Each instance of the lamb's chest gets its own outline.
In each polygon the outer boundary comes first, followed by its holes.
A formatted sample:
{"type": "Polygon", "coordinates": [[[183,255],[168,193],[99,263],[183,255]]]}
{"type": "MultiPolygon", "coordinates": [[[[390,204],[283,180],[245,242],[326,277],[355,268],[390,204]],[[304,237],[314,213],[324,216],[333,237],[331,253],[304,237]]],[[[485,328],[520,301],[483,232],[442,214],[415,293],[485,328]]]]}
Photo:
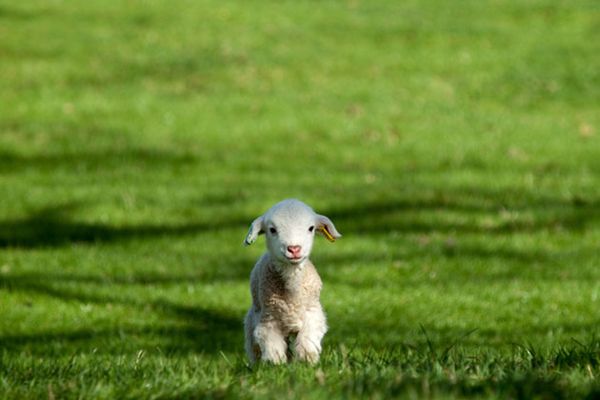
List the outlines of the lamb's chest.
{"type": "Polygon", "coordinates": [[[298,332],[303,326],[305,314],[305,305],[303,301],[292,293],[281,291],[284,293],[273,293],[267,300],[265,305],[271,315],[280,322],[281,328],[286,334],[298,332]]]}

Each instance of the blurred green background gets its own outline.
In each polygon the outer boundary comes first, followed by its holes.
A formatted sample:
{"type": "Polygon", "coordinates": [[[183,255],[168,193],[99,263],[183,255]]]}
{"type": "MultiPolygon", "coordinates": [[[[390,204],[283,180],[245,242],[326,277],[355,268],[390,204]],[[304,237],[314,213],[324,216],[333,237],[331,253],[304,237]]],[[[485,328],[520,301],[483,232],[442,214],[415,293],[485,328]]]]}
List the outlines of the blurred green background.
{"type": "Polygon", "coordinates": [[[600,8],[597,1],[306,1],[0,1],[0,397],[18,398],[298,397],[425,397],[572,398],[599,395],[600,362],[600,8]],[[264,247],[263,240],[248,249],[241,246],[248,224],[278,200],[297,196],[331,218],[345,237],[334,244],[318,240],[312,256],[324,282],[322,299],[330,324],[321,365],[247,368],[243,352],[242,318],[250,303],[248,274],[264,247]]]}

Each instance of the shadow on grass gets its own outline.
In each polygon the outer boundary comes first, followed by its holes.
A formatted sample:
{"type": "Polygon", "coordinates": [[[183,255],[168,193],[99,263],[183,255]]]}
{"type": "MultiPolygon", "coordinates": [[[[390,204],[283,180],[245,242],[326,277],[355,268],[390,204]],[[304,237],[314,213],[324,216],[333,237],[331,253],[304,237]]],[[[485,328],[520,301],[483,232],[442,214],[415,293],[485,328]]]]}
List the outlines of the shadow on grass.
{"type": "MultiPolygon", "coordinates": [[[[243,349],[242,316],[224,309],[219,310],[206,307],[176,304],[164,299],[144,301],[121,295],[121,291],[115,289],[111,294],[94,292],[83,288],[73,289],[58,285],[56,280],[48,279],[48,276],[32,274],[26,277],[12,277],[0,276],[0,288],[50,296],[66,302],[76,302],[84,306],[88,304],[104,307],[122,306],[131,309],[131,315],[141,318],[149,313],[160,316],[161,322],[148,325],[129,323],[107,327],[103,325],[72,331],[0,336],[3,351],[14,352],[27,351],[38,354],[53,354],[59,349],[64,348],[70,351],[84,349],[91,350],[95,348],[102,352],[118,351],[123,348],[142,347],[158,347],[163,351],[169,353],[182,353],[193,352],[209,354],[243,349]]],[[[70,282],[67,278],[61,283],[70,282]]]]}
{"type": "Polygon", "coordinates": [[[138,238],[191,235],[213,230],[242,227],[248,224],[248,218],[232,218],[226,221],[210,222],[196,222],[180,225],[154,225],[150,224],[130,226],[112,226],[107,224],[72,221],[69,214],[76,209],[75,203],[57,206],[47,207],[37,211],[25,218],[21,219],[0,221],[0,247],[16,247],[29,248],[62,246],[72,243],[85,243],[108,242],[138,238]]]}
{"type": "Polygon", "coordinates": [[[502,235],[523,232],[532,232],[552,230],[583,231],[591,224],[600,219],[600,201],[576,197],[569,199],[550,198],[535,196],[530,193],[505,192],[487,192],[483,189],[454,189],[448,192],[419,198],[382,199],[330,210],[327,215],[338,224],[344,232],[366,235],[373,234],[385,234],[390,232],[403,233],[455,233],[459,234],[478,233],[492,235],[502,235]],[[491,224],[473,223],[469,216],[476,215],[494,217],[496,221],[491,224]],[[503,220],[497,216],[504,211],[517,213],[516,217],[507,217],[503,220]],[[447,214],[462,214],[460,221],[447,221],[447,214]]]}
{"type": "MultiPolygon", "coordinates": [[[[481,192],[471,193],[465,199],[461,193],[447,193],[442,195],[408,199],[401,198],[372,201],[324,211],[336,224],[344,234],[354,236],[400,234],[464,234],[505,235],[543,231],[584,231],[600,219],[600,205],[599,201],[576,198],[569,200],[534,197],[508,200],[510,193],[481,192]],[[488,224],[473,221],[471,214],[492,218],[492,222],[488,224]],[[507,209],[517,214],[502,219],[497,214],[507,209]],[[447,215],[459,213],[460,218],[449,219],[447,215]]],[[[73,221],[70,215],[78,207],[75,203],[43,207],[25,218],[0,221],[0,247],[21,247],[28,248],[58,246],[73,243],[109,242],[134,238],[197,234],[217,229],[239,228],[241,232],[255,216],[240,215],[207,222],[194,222],[178,225],[159,225],[147,224],[128,226],[113,226],[108,224],[73,221]]],[[[486,256],[485,249],[469,249],[469,253],[486,256]]],[[[449,247],[445,250],[448,256],[452,256],[453,249],[449,247]]],[[[518,253],[506,257],[522,257],[518,253]]],[[[227,199],[219,198],[222,205],[227,199]]]]}
{"type": "Polygon", "coordinates": [[[331,312],[329,316],[330,329],[325,339],[326,344],[334,347],[341,345],[352,347],[354,343],[361,348],[370,348],[380,351],[401,348],[416,349],[432,351],[439,355],[445,353],[454,348],[511,348],[515,346],[526,346],[528,342],[546,342],[550,332],[560,332],[563,341],[572,339],[585,340],[600,336],[600,318],[590,318],[587,322],[541,323],[503,328],[488,328],[475,325],[467,328],[456,326],[435,326],[427,325],[424,329],[419,326],[420,317],[416,316],[381,319],[375,319],[368,316],[360,316],[351,318],[331,312]]]}
{"type": "Polygon", "coordinates": [[[163,313],[171,312],[168,318],[178,317],[181,321],[172,323],[164,322],[144,325],[138,324],[124,324],[117,326],[90,327],[59,332],[54,331],[39,333],[1,336],[2,350],[8,352],[25,352],[43,355],[67,354],[82,351],[96,351],[100,353],[116,353],[137,351],[141,349],[157,349],[168,354],[196,353],[201,354],[217,354],[221,352],[243,352],[243,335],[242,319],[222,312],[198,307],[187,309],[161,303],[163,313]]]}
{"type": "Polygon", "coordinates": [[[343,251],[331,250],[323,255],[318,248],[312,258],[326,284],[346,285],[355,289],[369,289],[378,288],[386,290],[408,286],[412,287],[424,285],[441,289],[451,287],[458,287],[465,284],[508,284],[512,282],[534,283],[539,282],[587,283],[597,278],[592,261],[596,259],[597,248],[590,242],[576,246],[556,247],[545,251],[537,245],[520,245],[517,240],[502,241],[488,240],[483,236],[472,242],[473,236],[464,239],[458,234],[439,235],[433,239],[419,234],[407,238],[400,235],[392,239],[379,237],[387,243],[381,250],[367,251],[347,248],[343,251]],[[572,268],[576,264],[580,268],[572,268]]]}
{"type": "MultiPolygon", "coordinates": [[[[152,325],[134,324],[84,329],[67,332],[54,332],[25,335],[7,335],[0,338],[4,350],[11,352],[28,351],[41,354],[52,354],[61,348],[91,349],[101,347],[111,351],[138,346],[158,346],[168,352],[193,352],[214,354],[220,351],[243,352],[242,316],[225,309],[221,310],[200,306],[187,306],[175,304],[166,300],[137,300],[117,292],[108,294],[101,290],[94,292],[82,287],[74,288],[62,284],[66,281],[103,285],[119,282],[126,284],[146,284],[189,281],[190,276],[160,276],[141,278],[111,278],[108,282],[102,278],[92,276],[71,278],[59,275],[33,274],[29,276],[0,276],[0,287],[51,296],[63,301],[106,306],[117,305],[132,309],[134,314],[151,313],[164,318],[164,322],[152,325]]],[[[597,201],[567,201],[532,197],[508,203],[507,207],[530,213],[534,216],[528,219],[517,218],[506,223],[490,227],[450,222],[434,212],[492,213],[506,205],[496,198],[497,194],[483,193],[470,200],[463,199],[459,193],[448,194],[438,199],[434,197],[409,200],[393,199],[367,202],[323,212],[333,219],[345,235],[384,235],[394,232],[408,234],[437,233],[467,234],[472,233],[508,235],[521,232],[527,233],[557,229],[583,231],[598,218],[597,201]],[[428,210],[433,212],[425,217],[416,213],[428,210]]],[[[70,215],[77,207],[74,203],[41,209],[22,219],[0,221],[0,247],[18,247],[29,248],[63,246],[72,243],[112,242],[122,240],[198,234],[216,229],[243,228],[254,216],[240,216],[218,221],[189,223],[182,225],[154,225],[150,224],[119,227],[105,224],[73,221],[70,215]]],[[[353,337],[355,326],[368,326],[372,332],[396,332],[393,336],[382,337],[379,342],[387,345],[402,344],[401,340],[412,328],[397,321],[355,321],[339,315],[336,321],[341,330],[330,334],[331,339],[353,337]]],[[[523,264],[538,260],[546,263],[550,261],[545,254],[512,250],[499,251],[459,245],[443,250],[440,257],[501,258],[523,264]]],[[[445,330],[431,333],[437,342],[444,343],[462,333],[445,330]]],[[[498,332],[480,332],[469,340],[482,344],[497,336],[498,332]]],[[[356,260],[342,256],[329,258],[332,267],[356,260]]],[[[586,325],[568,328],[578,332],[594,327],[586,325]]],[[[375,256],[366,254],[364,260],[372,262],[375,256]]],[[[425,346],[427,341],[420,341],[415,346],[425,346]]],[[[543,330],[552,327],[538,327],[543,330]]]]}
{"type": "MultiPolygon", "coordinates": [[[[165,353],[184,354],[188,353],[215,354],[221,352],[243,354],[242,313],[222,308],[177,304],[162,298],[146,300],[135,298],[135,293],[128,293],[129,280],[107,292],[110,287],[103,279],[94,277],[72,277],[56,275],[31,274],[26,276],[0,276],[0,289],[53,297],[67,303],[75,303],[85,307],[92,305],[102,307],[104,314],[113,307],[125,308],[130,315],[140,322],[115,322],[106,321],[95,324],[85,324],[87,328],[62,331],[0,336],[3,351],[14,353],[26,352],[43,355],[51,355],[94,350],[103,353],[119,353],[158,348],[165,353]],[[73,286],[72,282],[91,284],[96,286],[73,286]]],[[[600,320],[594,319],[583,322],[563,322],[559,324],[541,324],[524,326],[521,332],[513,328],[509,331],[472,327],[474,333],[468,329],[450,326],[440,327],[427,326],[424,335],[415,324],[419,317],[406,315],[389,318],[374,318],[368,314],[351,316],[330,309],[330,331],[326,337],[326,346],[335,346],[353,341],[360,348],[370,348],[380,351],[402,348],[423,350],[435,345],[435,351],[443,353],[455,345],[465,348],[507,346],[519,341],[519,337],[529,340],[546,337],[548,332],[560,331],[562,336],[599,333],[600,320]]],[[[163,282],[179,282],[188,279],[171,277],[166,280],[150,278],[136,283],[163,282]]]]}

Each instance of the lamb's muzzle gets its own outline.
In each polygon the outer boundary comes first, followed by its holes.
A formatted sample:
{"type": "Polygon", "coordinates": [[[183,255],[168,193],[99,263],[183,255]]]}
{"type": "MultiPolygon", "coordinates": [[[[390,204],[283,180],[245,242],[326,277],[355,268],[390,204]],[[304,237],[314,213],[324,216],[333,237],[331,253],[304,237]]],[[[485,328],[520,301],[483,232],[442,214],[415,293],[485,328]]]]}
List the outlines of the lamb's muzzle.
{"type": "Polygon", "coordinates": [[[313,363],[318,361],[321,351],[321,341],[327,330],[326,319],[320,302],[321,280],[309,257],[316,232],[333,241],[341,236],[329,218],[315,213],[309,206],[298,200],[289,199],[276,204],[263,215],[255,219],[252,223],[244,243],[248,245],[254,242],[260,233],[266,235],[267,251],[257,262],[251,273],[251,284],[252,304],[245,318],[245,345],[247,355],[251,363],[261,360],[276,363],[288,361],[288,353],[300,360],[304,360],[313,363]],[[292,351],[288,347],[291,335],[296,335],[292,351]]]}

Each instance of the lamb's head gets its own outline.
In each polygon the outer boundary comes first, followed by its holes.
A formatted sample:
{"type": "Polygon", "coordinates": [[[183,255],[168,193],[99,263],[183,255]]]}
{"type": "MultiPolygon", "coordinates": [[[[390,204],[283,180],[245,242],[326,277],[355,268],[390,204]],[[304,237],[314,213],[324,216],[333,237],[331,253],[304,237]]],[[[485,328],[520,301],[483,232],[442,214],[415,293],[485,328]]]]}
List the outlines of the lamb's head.
{"type": "Polygon", "coordinates": [[[325,216],[317,214],[306,204],[298,200],[288,199],[274,205],[263,215],[253,221],[245,240],[245,245],[250,245],[255,241],[259,234],[266,234],[267,247],[271,255],[279,262],[285,264],[300,264],[309,257],[312,248],[315,233],[321,234],[331,241],[334,241],[341,236],[330,219],[325,216]]]}

